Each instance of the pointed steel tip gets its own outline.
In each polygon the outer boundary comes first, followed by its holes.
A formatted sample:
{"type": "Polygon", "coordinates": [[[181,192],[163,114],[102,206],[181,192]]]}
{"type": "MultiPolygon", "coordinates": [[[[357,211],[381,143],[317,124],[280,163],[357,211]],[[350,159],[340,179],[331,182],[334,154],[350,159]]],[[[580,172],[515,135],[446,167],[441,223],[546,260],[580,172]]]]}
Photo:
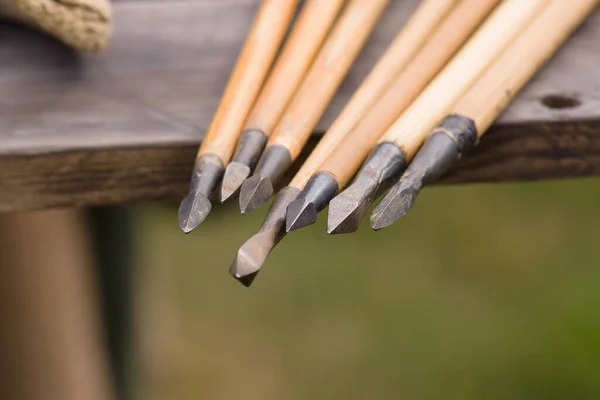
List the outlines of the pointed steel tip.
{"type": "Polygon", "coordinates": [[[234,274],[234,278],[244,286],[246,287],[250,287],[254,281],[258,273],[258,270],[257,272],[249,275],[243,276],[235,276],[234,274]]]}
{"type": "Polygon", "coordinates": [[[348,196],[348,191],[352,191],[352,187],[348,187],[347,191],[343,192],[330,201],[327,224],[327,234],[338,234],[351,233],[357,231],[365,211],[365,204],[362,204],[367,201],[364,197],[357,200],[356,194],[354,193],[348,196]]]}
{"type": "Polygon", "coordinates": [[[246,286],[250,286],[266,260],[267,257],[274,244],[269,242],[267,238],[263,238],[260,233],[254,235],[241,246],[228,272],[236,279],[246,286]]]}
{"type": "Polygon", "coordinates": [[[381,219],[381,215],[376,215],[373,213],[370,218],[370,225],[373,230],[377,231],[385,228],[390,225],[386,225],[381,219]]]}
{"type": "Polygon", "coordinates": [[[394,185],[373,211],[370,220],[371,227],[375,230],[381,230],[391,225],[407,214],[411,209],[414,204],[416,197],[420,190],[420,186],[410,182],[402,181],[394,185]]]}
{"type": "Polygon", "coordinates": [[[260,268],[252,272],[244,271],[246,272],[240,272],[244,269],[240,267],[236,257],[234,261],[229,270],[230,275],[232,276],[239,282],[246,287],[250,287],[257,275],[260,270],[260,268]]]}
{"type": "Polygon", "coordinates": [[[270,179],[266,177],[262,177],[258,175],[254,175],[246,180],[241,186],[239,202],[242,214],[247,214],[255,210],[267,202],[268,202],[273,193],[273,187],[270,179]]]}
{"type": "Polygon", "coordinates": [[[211,210],[212,206],[208,198],[203,193],[190,193],[181,201],[178,213],[178,220],[180,228],[182,229],[184,233],[188,233],[195,229],[199,225],[203,222],[211,210]]]}
{"type": "Polygon", "coordinates": [[[246,179],[247,179],[251,172],[250,167],[244,164],[236,162],[232,162],[227,165],[225,170],[221,186],[220,195],[220,202],[222,203],[235,196],[246,179]]]}
{"type": "Polygon", "coordinates": [[[187,234],[191,232],[195,227],[190,225],[189,227],[187,224],[183,224],[183,226],[181,221],[180,223],[180,227],[185,234],[187,234]]]}
{"type": "Polygon", "coordinates": [[[286,232],[293,231],[315,223],[317,219],[317,212],[315,204],[304,199],[296,199],[288,205],[286,216],[286,232]]]}
{"type": "Polygon", "coordinates": [[[334,222],[328,220],[327,231],[328,234],[344,234],[356,232],[359,228],[362,217],[354,213],[347,216],[343,219],[339,221],[334,222]]]}

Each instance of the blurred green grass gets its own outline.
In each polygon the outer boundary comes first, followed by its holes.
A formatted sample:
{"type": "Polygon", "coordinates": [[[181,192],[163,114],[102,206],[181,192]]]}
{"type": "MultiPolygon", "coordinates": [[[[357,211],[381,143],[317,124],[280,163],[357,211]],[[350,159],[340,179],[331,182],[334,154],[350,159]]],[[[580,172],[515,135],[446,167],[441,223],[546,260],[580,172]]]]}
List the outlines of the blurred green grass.
{"type": "Polygon", "coordinates": [[[249,216],[240,216],[236,204],[215,207],[206,222],[189,236],[178,229],[175,204],[151,204],[136,208],[136,287],[137,398],[146,400],[181,399],[402,399],[600,399],[600,202],[600,179],[522,184],[442,186],[425,189],[409,216],[382,232],[371,231],[366,220],[356,235],[328,236],[325,232],[325,213],[314,226],[289,234],[272,253],[252,289],[243,288],[226,273],[238,247],[259,227],[267,206],[249,216]]]}

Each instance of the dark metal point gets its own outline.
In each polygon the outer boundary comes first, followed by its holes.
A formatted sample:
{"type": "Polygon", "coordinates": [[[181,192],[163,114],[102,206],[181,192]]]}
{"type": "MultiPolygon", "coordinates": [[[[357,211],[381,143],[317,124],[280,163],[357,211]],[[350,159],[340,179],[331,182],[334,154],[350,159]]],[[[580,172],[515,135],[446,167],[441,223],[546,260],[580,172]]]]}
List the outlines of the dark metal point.
{"type": "Polygon", "coordinates": [[[361,209],[361,204],[353,199],[346,196],[342,193],[335,198],[330,202],[327,225],[327,234],[338,234],[351,233],[357,231],[364,214],[361,209]]]}
{"type": "Polygon", "coordinates": [[[436,180],[446,172],[454,163],[475,146],[477,138],[477,130],[474,122],[467,117],[455,114],[451,114],[442,120],[438,126],[432,133],[419,150],[399,181],[389,191],[373,211],[370,221],[371,227],[376,230],[382,229],[392,224],[408,213],[414,204],[415,199],[422,187],[436,180]]]}
{"type": "Polygon", "coordinates": [[[250,286],[270,253],[278,242],[285,236],[285,218],[287,206],[296,198],[300,191],[296,188],[292,187],[285,187],[278,193],[271,206],[259,231],[243,244],[238,253],[229,270],[230,274],[239,281],[246,286],[250,286]]]}
{"type": "Polygon", "coordinates": [[[236,257],[229,270],[229,273],[246,287],[250,286],[254,280],[270,251],[271,250],[262,245],[265,238],[261,238],[259,233],[250,238],[239,250],[236,257]]]}
{"type": "Polygon", "coordinates": [[[273,187],[269,178],[255,175],[245,181],[241,186],[239,202],[242,214],[247,214],[255,210],[267,202],[273,194],[273,187]]]}
{"type": "Polygon", "coordinates": [[[317,173],[312,176],[301,193],[299,194],[297,199],[288,205],[286,220],[286,228],[287,232],[301,228],[314,223],[317,219],[317,213],[324,209],[338,191],[339,187],[337,180],[331,173],[322,171],[317,173]]]}
{"type": "Polygon", "coordinates": [[[246,180],[242,185],[240,191],[240,209],[243,214],[247,214],[258,208],[269,200],[273,193],[273,185],[279,181],[292,162],[291,155],[287,148],[281,145],[270,145],[264,152],[259,161],[253,176],[246,180]]]}
{"type": "Polygon", "coordinates": [[[189,193],[181,202],[178,212],[178,217],[179,225],[185,234],[190,232],[203,222],[211,210],[211,203],[205,195],[201,193],[189,193]]]}
{"type": "Polygon", "coordinates": [[[316,222],[317,218],[317,210],[314,203],[308,201],[308,200],[302,198],[293,201],[288,207],[286,221],[286,231],[289,232],[307,226],[316,222]]]}
{"type": "Polygon", "coordinates": [[[375,230],[379,230],[388,227],[408,213],[414,204],[417,195],[421,188],[421,182],[413,180],[402,180],[395,184],[376,207],[371,215],[370,222],[371,227],[375,230]]]}
{"type": "Polygon", "coordinates": [[[222,176],[224,168],[220,157],[213,153],[207,153],[199,156],[196,160],[188,194],[181,202],[178,212],[178,221],[181,228],[185,233],[189,233],[205,220],[211,209],[211,203],[209,198],[212,193],[215,186],[222,176]]]}
{"type": "Polygon", "coordinates": [[[241,186],[250,174],[251,171],[249,166],[236,162],[231,162],[226,167],[220,192],[220,202],[222,203],[237,195],[241,186]]]}
{"type": "Polygon", "coordinates": [[[257,273],[253,273],[245,276],[239,276],[241,277],[234,276],[240,283],[246,287],[250,287],[254,281],[259,271],[255,272],[257,273]]]}
{"type": "Polygon", "coordinates": [[[403,152],[394,144],[385,142],[378,145],[371,153],[351,185],[332,200],[329,207],[327,232],[333,234],[353,233],[358,229],[363,218],[372,203],[377,197],[383,188],[387,187],[392,178],[396,177],[406,164],[406,159],[403,152]]]}
{"type": "Polygon", "coordinates": [[[374,231],[378,231],[387,227],[387,225],[383,225],[385,224],[379,222],[379,218],[372,215],[370,219],[370,223],[371,227],[374,231]]]}
{"type": "Polygon", "coordinates": [[[223,179],[220,192],[220,201],[224,202],[229,199],[236,196],[241,185],[248,177],[258,161],[267,141],[267,137],[261,130],[251,129],[242,133],[239,140],[231,162],[227,165],[223,179]]]}

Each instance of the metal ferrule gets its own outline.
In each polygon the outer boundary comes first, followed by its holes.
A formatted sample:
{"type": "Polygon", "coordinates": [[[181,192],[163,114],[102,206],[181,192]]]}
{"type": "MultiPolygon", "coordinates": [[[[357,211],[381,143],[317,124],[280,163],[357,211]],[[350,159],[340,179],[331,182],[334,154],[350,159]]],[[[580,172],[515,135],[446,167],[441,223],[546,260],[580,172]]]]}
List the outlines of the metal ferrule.
{"type": "Polygon", "coordinates": [[[238,142],[232,161],[245,165],[252,168],[256,165],[266,144],[268,138],[261,130],[251,129],[243,132],[238,142]]]}
{"type": "Polygon", "coordinates": [[[263,177],[269,178],[273,185],[281,179],[292,163],[291,155],[289,151],[285,146],[279,145],[270,145],[265,151],[260,158],[254,174],[263,177]]]}
{"type": "Polygon", "coordinates": [[[415,157],[407,169],[402,179],[412,181],[420,187],[428,184],[436,180],[441,176],[465,154],[475,147],[477,138],[477,131],[474,122],[470,119],[464,116],[453,114],[445,118],[432,133],[417,153],[415,157]]]}
{"type": "Polygon", "coordinates": [[[339,189],[338,183],[335,177],[328,172],[319,172],[314,174],[307,183],[303,191],[299,194],[298,198],[304,199],[308,202],[313,204],[318,212],[325,208],[329,202],[337,193],[339,189]]]}
{"type": "Polygon", "coordinates": [[[373,194],[377,194],[381,191],[380,187],[398,176],[402,172],[406,165],[406,157],[404,152],[396,145],[390,142],[384,142],[377,145],[370,154],[359,171],[352,185],[357,185],[364,188],[362,192],[373,191],[373,194]]]}
{"type": "Polygon", "coordinates": [[[446,134],[456,142],[461,157],[468,153],[477,145],[478,135],[477,128],[473,120],[465,116],[457,114],[450,114],[443,119],[432,133],[441,132],[446,134]]]}
{"type": "Polygon", "coordinates": [[[219,156],[213,153],[206,153],[199,156],[196,160],[189,190],[190,193],[201,193],[208,197],[209,197],[222,176],[224,171],[224,166],[222,161],[219,156]]]}

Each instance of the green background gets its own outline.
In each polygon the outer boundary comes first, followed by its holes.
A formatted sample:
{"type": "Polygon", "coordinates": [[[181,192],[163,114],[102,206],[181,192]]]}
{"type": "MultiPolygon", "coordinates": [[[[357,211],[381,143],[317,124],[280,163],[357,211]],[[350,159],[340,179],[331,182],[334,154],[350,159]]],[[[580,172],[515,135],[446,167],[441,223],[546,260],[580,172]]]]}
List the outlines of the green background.
{"type": "Polygon", "coordinates": [[[136,399],[399,399],[600,399],[600,179],[521,184],[440,186],[424,190],[411,213],[389,229],[373,233],[365,220],[358,234],[329,236],[325,232],[325,211],[317,224],[288,235],[271,255],[251,289],[244,288],[226,273],[238,247],[257,229],[266,212],[267,206],[248,216],[240,216],[236,203],[214,207],[211,215],[196,231],[186,236],[178,229],[175,204],[150,204],[135,208],[135,315],[134,326],[136,399]]]}

